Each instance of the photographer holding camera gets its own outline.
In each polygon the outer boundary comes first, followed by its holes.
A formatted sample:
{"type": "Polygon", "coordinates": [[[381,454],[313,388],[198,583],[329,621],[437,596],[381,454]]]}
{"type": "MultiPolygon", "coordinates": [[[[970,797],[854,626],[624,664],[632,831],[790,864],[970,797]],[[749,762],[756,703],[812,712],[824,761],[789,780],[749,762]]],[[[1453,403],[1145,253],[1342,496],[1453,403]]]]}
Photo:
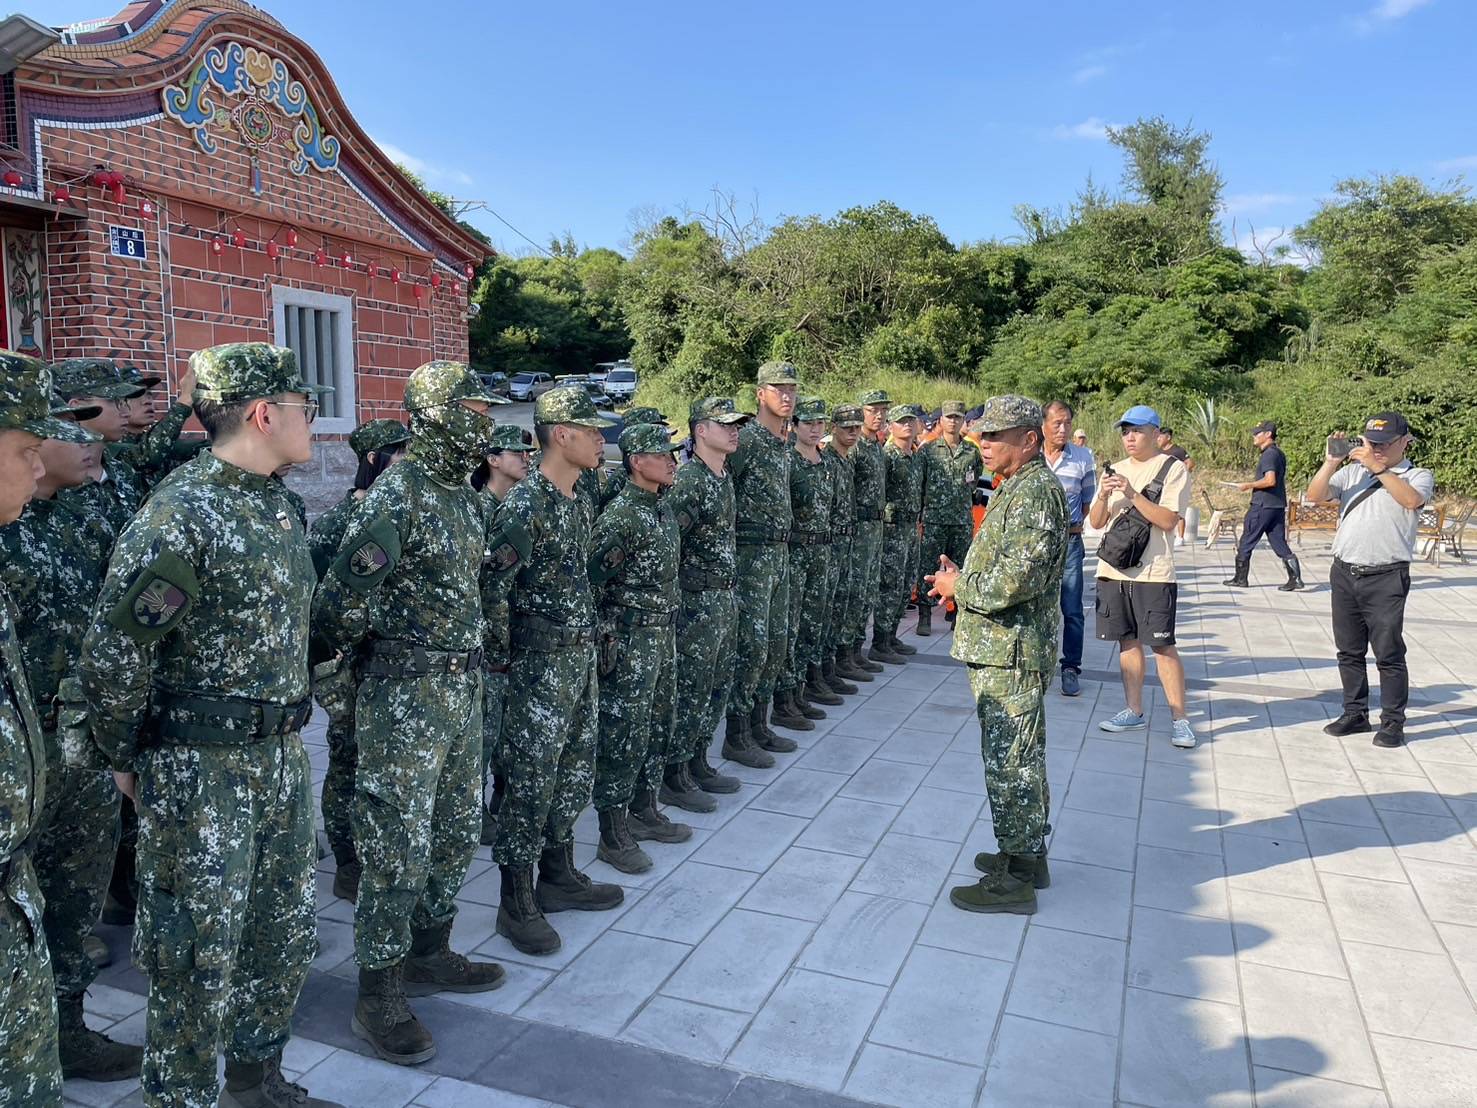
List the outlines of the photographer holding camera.
{"type": "Polygon", "coordinates": [[[1344,699],[1342,715],[1323,729],[1333,736],[1370,732],[1366,652],[1372,648],[1380,675],[1381,725],[1372,742],[1379,747],[1397,747],[1403,743],[1408,680],[1403,629],[1404,606],[1410,587],[1409,567],[1417,536],[1419,512],[1434,492],[1432,471],[1414,466],[1404,455],[1413,438],[1405,419],[1397,412],[1380,412],[1366,421],[1362,439],[1333,434],[1328,440],[1325,462],[1308,486],[1305,496],[1312,502],[1336,497],[1340,502],[1340,517],[1333,544],[1334,561],[1331,575],[1333,631],[1344,699]],[[1346,460],[1355,464],[1341,469],[1346,460]]]}

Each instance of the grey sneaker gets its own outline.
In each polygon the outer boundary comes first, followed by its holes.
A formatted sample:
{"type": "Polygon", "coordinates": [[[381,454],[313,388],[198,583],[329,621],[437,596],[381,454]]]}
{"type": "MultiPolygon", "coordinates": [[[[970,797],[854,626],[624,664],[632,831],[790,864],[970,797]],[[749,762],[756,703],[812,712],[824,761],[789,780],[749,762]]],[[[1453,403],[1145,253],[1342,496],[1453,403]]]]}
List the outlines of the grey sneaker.
{"type": "Polygon", "coordinates": [[[1061,692],[1063,696],[1070,697],[1079,696],[1081,692],[1079,672],[1071,667],[1063,667],[1061,671],[1061,692]]]}
{"type": "Polygon", "coordinates": [[[1110,719],[1102,721],[1098,725],[1101,730],[1108,732],[1126,732],[1146,729],[1146,721],[1144,715],[1125,708],[1110,719]]]}
{"type": "Polygon", "coordinates": [[[1170,740],[1173,746],[1184,749],[1195,748],[1197,741],[1196,736],[1188,719],[1175,719],[1172,723],[1170,740]]]}

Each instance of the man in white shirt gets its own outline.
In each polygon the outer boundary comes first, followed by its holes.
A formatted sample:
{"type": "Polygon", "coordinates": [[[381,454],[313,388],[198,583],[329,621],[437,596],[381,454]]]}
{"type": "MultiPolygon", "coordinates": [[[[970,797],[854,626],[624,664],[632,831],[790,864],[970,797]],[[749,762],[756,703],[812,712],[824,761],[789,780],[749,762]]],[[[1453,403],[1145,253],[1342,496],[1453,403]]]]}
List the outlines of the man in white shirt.
{"type": "Polygon", "coordinates": [[[1306,498],[1314,501],[1337,497],[1340,501],[1340,518],[1333,545],[1334,564],[1330,574],[1333,631],[1343,692],[1343,713],[1323,729],[1333,736],[1370,732],[1366,654],[1372,648],[1380,675],[1381,724],[1372,741],[1378,747],[1397,747],[1403,744],[1408,685],[1403,619],[1420,511],[1434,492],[1434,474],[1414,465],[1404,456],[1413,439],[1404,417],[1399,412],[1382,412],[1370,417],[1352,449],[1344,449],[1345,438],[1341,433],[1330,437],[1325,462],[1308,486],[1306,498]]]}

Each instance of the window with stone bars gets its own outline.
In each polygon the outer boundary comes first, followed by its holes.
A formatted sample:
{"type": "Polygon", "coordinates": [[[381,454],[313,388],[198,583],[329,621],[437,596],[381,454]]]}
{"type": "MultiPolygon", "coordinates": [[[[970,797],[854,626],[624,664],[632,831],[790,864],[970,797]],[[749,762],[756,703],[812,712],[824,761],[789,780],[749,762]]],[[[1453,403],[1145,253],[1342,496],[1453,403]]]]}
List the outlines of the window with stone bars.
{"type": "Polygon", "coordinates": [[[350,297],[282,286],[272,286],[275,343],[294,349],[304,379],[307,383],[328,386],[336,391],[319,396],[320,414],[313,430],[318,434],[347,433],[355,428],[355,368],[353,326],[353,302],[350,297]]]}

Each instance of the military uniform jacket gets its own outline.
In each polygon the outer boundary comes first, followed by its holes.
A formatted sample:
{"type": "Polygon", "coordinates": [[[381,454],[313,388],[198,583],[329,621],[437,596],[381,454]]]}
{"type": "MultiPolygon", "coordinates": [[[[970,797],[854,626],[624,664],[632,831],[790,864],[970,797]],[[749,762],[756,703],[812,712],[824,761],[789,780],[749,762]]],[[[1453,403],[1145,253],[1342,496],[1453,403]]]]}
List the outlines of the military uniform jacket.
{"type": "Polygon", "coordinates": [[[326,652],[349,653],[365,638],[409,643],[432,651],[471,652],[483,644],[482,598],[479,579],[487,549],[487,518],[479,495],[464,477],[456,478],[419,454],[414,441],[406,458],[383,472],[361,502],[313,603],[314,628],[326,652]]]}
{"type": "Polygon", "coordinates": [[[732,588],[736,577],[736,543],[735,539],[736,497],[733,480],[726,470],[721,476],[715,474],[700,458],[694,457],[678,468],[674,484],[665,497],[677,523],[681,538],[680,563],[683,570],[687,570],[698,591],[709,588],[732,588]],[[700,580],[713,582],[699,585],[700,580]]]}
{"type": "Polygon", "coordinates": [[[791,525],[790,470],[793,452],[788,439],[771,434],[755,419],[746,423],[740,431],[738,448],[729,460],[729,471],[733,477],[735,489],[737,530],[739,538],[762,542],[783,542],[791,525]]]}
{"type": "MultiPolygon", "coordinates": [[[[206,451],[182,467],[148,501],[117,542],[83,648],[78,670],[95,744],[117,770],[131,770],[134,753],[151,738],[147,724],[170,701],[184,696],[281,706],[300,704],[309,694],[309,619],[315,578],[304,527],[282,482],[241,469],[206,451]]],[[[216,720],[218,730],[251,741],[248,724],[216,720]]]]}
{"type": "Polygon", "coordinates": [[[916,453],[906,453],[890,441],[882,450],[885,467],[885,494],[884,521],[890,526],[905,526],[916,523],[920,517],[922,505],[922,474],[916,453]]]}
{"type": "Polygon", "coordinates": [[[30,866],[10,864],[35,833],[44,808],[47,762],[42,733],[26,677],[10,598],[0,585],[0,681],[0,811],[0,894],[18,906],[28,919],[34,933],[40,935],[42,922],[42,901],[30,866]]]}
{"type": "Polygon", "coordinates": [[[118,443],[110,444],[105,451],[114,454],[133,469],[147,490],[170,472],[176,461],[173,449],[192,411],[188,404],[177,401],[170,405],[165,414],[149,430],[118,443]]]}
{"type": "Polygon", "coordinates": [[[922,447],[915,456],[922,473],[923,495],[923,517],[926,523],[941,525],[968,526],[972,524],[973,491],[984,466],[978,447],[967,438],[962,438],[958,447],[952,447],[941,437],[922,447]]]}
{"type": "Polygon", "coordinates": [[[886,498],[886,470],[882,449],[876,441],[864,433],[850,452],[854,474],[856,518],[859,522],[881,519],[886,498]]]}
{"type": "Polygon", "coordinates": [[[57,495],[63,499],[82,506],[91,515],[105,524],[115,536],[119,535],[142,505],[149,492],[148,486],[129,462],[119,455],[105,451],[103,457],[103,475],[100,480],[61,491],[57,495]]]}
{"type": "Polygon", "coordinates": [[[1060,589],[1068,542],[1068,516],[1065,496],[1056,478],[1038,454],[1000,486],[970,547],[955,588],[959,610],[951,653],[958,660],[977,665],[1008,666],[1043,673],[1054,668],[1060,589]]]}
{"type": "Polygon", "coordinates": [[[825,535],[828,542],[832,528],[831,517],[834,489],[832,469],[825,461],[824,451],[817,462],[812,463],[796,450],[790,461],[790,481],[792,514],[791,539],[794,543],[797,536],[825,535]]]}
{"type": "Polygon", "coordinates": [[[321,515],[312,525],[309,536],[310,547],[314,565],[320,579],[324,577],[337,554],[354,512],[362,501],[355,489],[349,489],[342,498],[321,515]]]}
{"type": "Polygon", "coordinates": [[[495,667],[505,668],[510,660],[509,625],[510,606],[509,587],[509,574],[512,567],[499,558],[500,545],[497,539],[496,518],[501,502],[489,485],[481,491],[481,503],[489,534],[488,553],[480,572],[480,586],[484,624],[484,648],[487,662],[495,667]]]}
{"type": "Polygon", "coordinates": [[[515,626],[527,616],[572,628],[594,628],[597,619],[587,568],[590,545],[590,524],[585,503],[579,497],[567,497],[539,470],[534,470],[511,490],[495,516],[498,530],[526,533],[529,553],[510,573],[510,622],[515,626]]]}
{"type": "Polygon", "coordinates": [[[599,594],[601,615],[619,620],[619,608],[630,608],[661,615],[675,613],[680,597],[678,585],[680,534],[677,519],[663,497],[628,480],[595,524],[589,566],[590,582],[599,594]]]}
{"type": "Polygon", "coordinates": [[[830,527],[835,538],[844,537],[853,533],[856,519],[854,449],[845,456],[829,446],[822,451],[822,457],[831,471],[833,492],[830,527]]]}

